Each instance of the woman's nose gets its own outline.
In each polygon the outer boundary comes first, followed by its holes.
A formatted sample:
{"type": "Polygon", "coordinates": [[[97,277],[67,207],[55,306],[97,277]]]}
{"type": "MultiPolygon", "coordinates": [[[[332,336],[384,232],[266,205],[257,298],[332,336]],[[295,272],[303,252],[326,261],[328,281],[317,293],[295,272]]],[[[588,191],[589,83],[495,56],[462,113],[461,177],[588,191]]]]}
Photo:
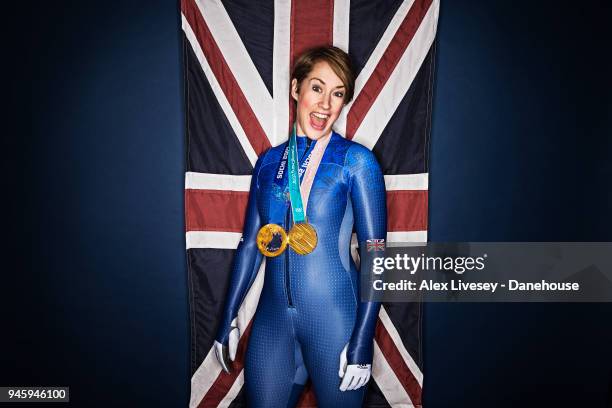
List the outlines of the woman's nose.
{"type": "Polygon", "coordinates": [[[322,97],[319,103],[321,108],[324,109],[329,109],[331,105],[330,101],[331,97],[331,95],[322,95],[322,97]]]}

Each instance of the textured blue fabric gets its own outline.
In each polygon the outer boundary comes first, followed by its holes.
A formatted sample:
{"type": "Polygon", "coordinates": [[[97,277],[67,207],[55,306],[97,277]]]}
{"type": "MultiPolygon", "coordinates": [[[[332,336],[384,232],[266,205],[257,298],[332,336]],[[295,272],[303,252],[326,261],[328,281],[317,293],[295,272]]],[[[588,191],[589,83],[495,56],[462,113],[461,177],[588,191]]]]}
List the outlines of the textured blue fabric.
{"type": "MultiPolygon", "coordinates": [[[[307,218],[318,233],[318,244],[313,253],[303,256],[288,248],[281,256],[267,259],[264,285],[254,320],[245,362],[245,383],[250,407],[283,407],[290,403],[293,385],[303,383],[306,373],[312,381],[319,406],[361,406],[365,387],[355,391],[339,392],[340,379],[338,373],[340,354],[344,346],[349,343],[347,355],[348,364],[370,364],[372,360],[374,331],[380,303],[360,301],[359,274],[349,252],[353,224],[363,252],[366,239],[386,239],[386,208],[384,179],[374,155],[366,148],[333,133],[314,180],[307,206],[307,218]]],[[[222,321],[216,339],[226,345],[231,322],[256,274],[262,258],[256,246],[256,237],[259,227],[269,223],[270,200],[285,200],[273,181],[286,143],[268,151],[259,158],[254,170],[243,236],[237,251],[222,321]]],[[[302,157],[306,147],[305,137],[298,139],[298,156],[302,157]]],[[[291,225],[291,214],[287,211],[284,226],[287,231],[291,225]]]]}

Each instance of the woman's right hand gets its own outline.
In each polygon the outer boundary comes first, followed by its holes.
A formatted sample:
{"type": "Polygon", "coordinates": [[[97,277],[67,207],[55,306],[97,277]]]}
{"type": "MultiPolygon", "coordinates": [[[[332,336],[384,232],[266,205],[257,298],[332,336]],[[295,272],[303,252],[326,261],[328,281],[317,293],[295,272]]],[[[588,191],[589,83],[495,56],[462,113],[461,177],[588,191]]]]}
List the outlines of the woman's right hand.
{"type": "Polygon", "coordinates": [[[232,326],[230,329],[228,337],[228,343],[229,344],[225,345],[215,340],[214,344],[214,348],[216,357],[222,368],[226,373],[230,373],[231,361],[235,360],[238,344],[240,336],[240,331],[238,327],[232,326]]]}

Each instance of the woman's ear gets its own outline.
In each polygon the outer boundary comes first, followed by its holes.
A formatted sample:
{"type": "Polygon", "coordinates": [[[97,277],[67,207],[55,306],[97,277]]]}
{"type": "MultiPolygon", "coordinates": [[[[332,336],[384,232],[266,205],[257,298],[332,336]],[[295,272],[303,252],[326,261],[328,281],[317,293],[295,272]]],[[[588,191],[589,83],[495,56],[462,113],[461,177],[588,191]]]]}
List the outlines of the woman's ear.
{"type": "Polygon", "coordinates": [[[298,92],[297,79],[293,78],[291,82],[291,95],[296,102],[297,102],[298,98],[298,92]]]}

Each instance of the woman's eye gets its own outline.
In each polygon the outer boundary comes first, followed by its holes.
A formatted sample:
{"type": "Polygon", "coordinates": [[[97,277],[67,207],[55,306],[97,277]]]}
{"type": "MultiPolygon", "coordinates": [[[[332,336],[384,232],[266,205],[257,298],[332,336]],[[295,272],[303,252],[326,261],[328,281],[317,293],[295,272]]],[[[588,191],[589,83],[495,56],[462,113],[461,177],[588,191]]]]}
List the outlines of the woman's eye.
{"type": "Polygon", "coordinates": [[[344,98],[344,93],[342,92],[337,92],[334,94],[336,97],[343,98],[344,98]]]}
{"type": "Polygon", "coordinates": [[[317,85],[313,85],[312,88],[313,91],[317,92],[321,92],[321,88],[317,85]]]}

